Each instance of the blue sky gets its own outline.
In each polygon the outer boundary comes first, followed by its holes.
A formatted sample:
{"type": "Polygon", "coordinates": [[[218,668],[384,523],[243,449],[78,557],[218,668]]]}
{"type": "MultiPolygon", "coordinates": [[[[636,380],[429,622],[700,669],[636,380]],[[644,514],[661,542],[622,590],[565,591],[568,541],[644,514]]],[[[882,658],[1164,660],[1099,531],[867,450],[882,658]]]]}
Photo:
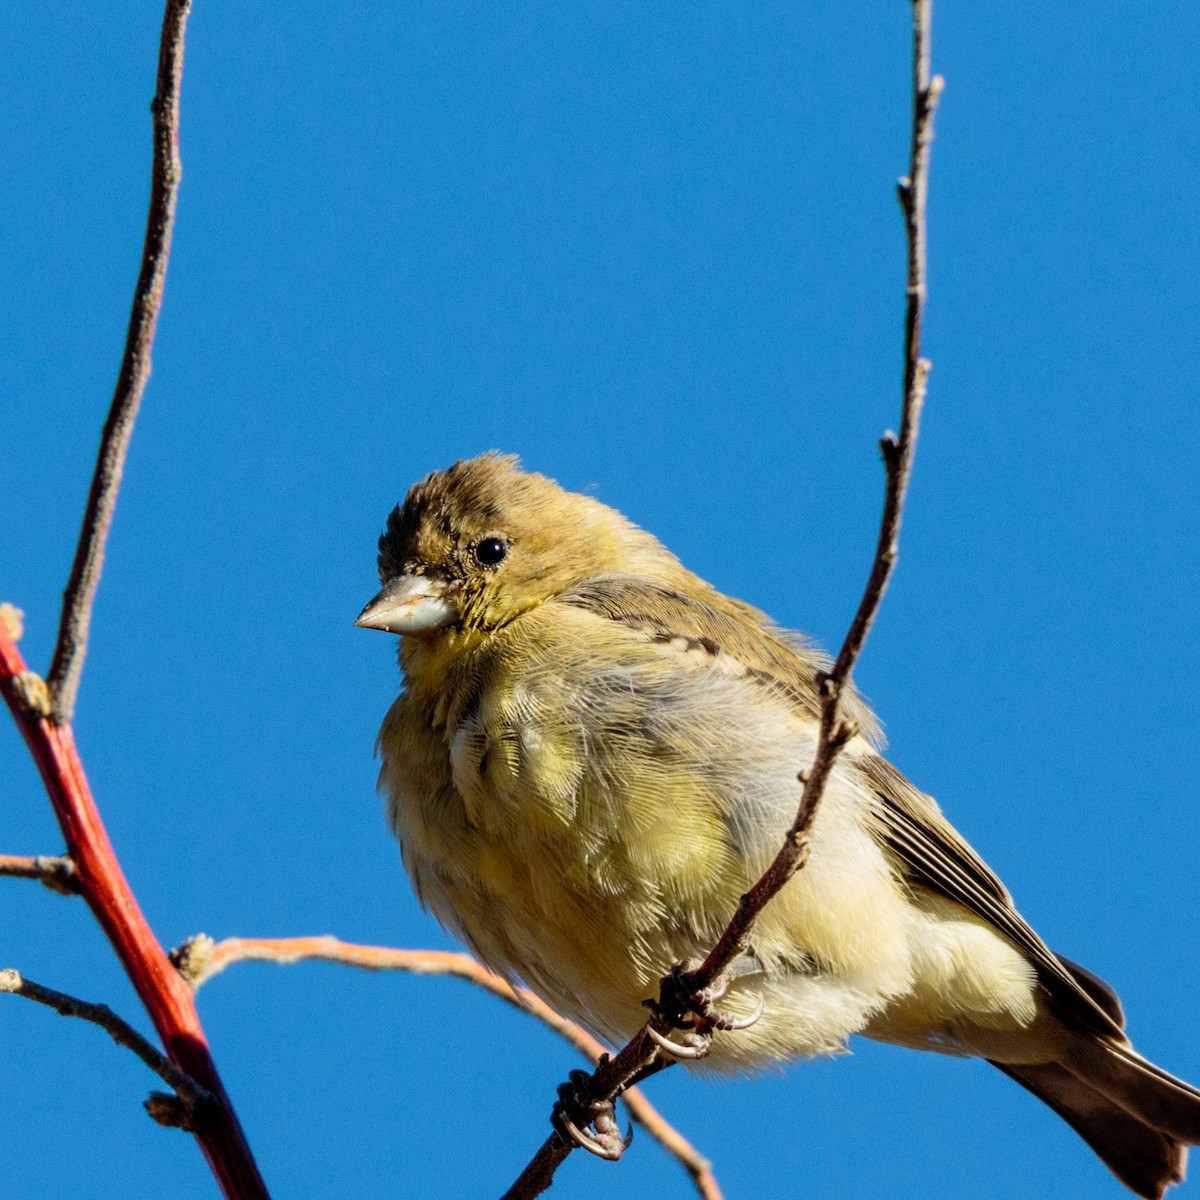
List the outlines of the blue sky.
{"type": "MultiPolygon", "coordinates": [[[[126,873],[160,937],[322,933],[405,947],[448,944],[412,899],[374,795],[374,730],[397,684],[391,644],[350,624],[375,587],[374,541],[389,508],[427,471],[495,446],[646,525],[711,582],[835,646],[853,612],[869,561],[882,488],[875,439],[898,419],[904,242],[892,185],[906,164],[908,4],[328,4],[195,1],[184,82],[184,179],[164,315],[105,570],[75,730],[126,873]]],[[[1171,1070],[1200,1082],[1196,781],[1200,341],[1196,338],[1200,113],[1194,102],[1200,30],[1192,4],[1051,6],[939,4],[934,66],[948,77],[934,152],[927,351],[935,363],[898,574],[857,675],[887,725],[893,760],[942,806],[1002,876],[1046,941],[1118,986],[1139,1048],[1171,1070]]],[[[27,611],[26,657],[45,667],[101,422],[115,376],[143,230],[157,5],[68,3],[1,11],[0,338],[4,413],[0,593],[27,611]]],[[[215,1053],[268,1180],[279,1198],[498,1195],[542,1138],[554,1089],[575,1060],[551,1034],[465,985],[320,967],[244,965],[207,985],[199,1004],[215,1053]]],[[[856,1043],[851,1056],[756,1081],[655,1080],[650,1094],[713,1161],[730,1200],[778,1187],[851,1197],[1119,1197],[1120,1189],[1066,1125],[987,1066],[856,1043]]],[[[97,1031],[13,1000],[0,1005],[6,1081],[0,1150],[11,1197],[216,1194],[196,1146],[146,1120],[139,1101],[157,1081],[97,1031]]],[[[0,880],[0,963],[148,1024],[81,903],[0,880]]],[[[56,852],[58,833],[16,734],[0,721],[0,852],[56,852]]],[[[643,1138],[617,1168],[576,1154],[554,1195],[690,1196],[678,1169],[643,1138]]]]}

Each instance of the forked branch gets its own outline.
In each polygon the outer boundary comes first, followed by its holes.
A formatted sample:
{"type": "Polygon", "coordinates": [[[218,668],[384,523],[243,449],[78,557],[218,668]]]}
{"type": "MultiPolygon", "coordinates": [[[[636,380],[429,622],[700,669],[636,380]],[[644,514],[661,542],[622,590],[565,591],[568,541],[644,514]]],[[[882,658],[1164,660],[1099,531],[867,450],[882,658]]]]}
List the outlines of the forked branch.
{"type": "MultiPolygon", "coordinates": [[[[131,431],[150,370],[150,352],[162,298],[180,170],[178,150],[179,101],[185,30],[190,0],[167,0],[163,19],[153,111],[153,158],[150,205],[141,265],[122,363],[105,428],[67,591],[48,685],[27,668],[15,643],[21,632],[20,614],[10,606],[0,606],[0,690],[40,772],[63,834],[80,892],[108,938],[161,1037],[168,1061],[212,1098],[194,1131],[224,1195],[232,1200],[266,1200],[267,1191],[209,1051],[190,988],[177,974],[149,927],[125,879],[94,802],[69,724],[82,668],[91,610],[131,431]]],[[[160,1097],[151,1109],[156,1119],[187,1123],[191,1117],[160,1097]]]]}

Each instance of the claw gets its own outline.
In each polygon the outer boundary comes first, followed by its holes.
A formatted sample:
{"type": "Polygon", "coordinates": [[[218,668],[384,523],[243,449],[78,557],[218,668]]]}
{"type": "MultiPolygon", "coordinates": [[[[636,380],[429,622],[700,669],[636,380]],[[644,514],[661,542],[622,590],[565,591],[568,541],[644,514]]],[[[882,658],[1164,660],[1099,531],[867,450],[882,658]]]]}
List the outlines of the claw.
{"type": "Polygon", "coordinates": [[[697,993],[697,997],[702,1003],[705,1008],[709,1008],[727,994],[731,981],[730,975],[727,973],[716,980],[712,986],[697,993]]]}
{"type": "Polygon", "coordinates": [[[760,996],[754,1010],[747,1016],[739,1018],[734,1018],[727,1014],[719,1012],[714,1013],[710,1018],[713,1028],[725,1031],[735,1031],[747,1029],[758,1021],[764,1010],[764,999],[760,996]]]}
{"type": "Polygon", "coordinates": [[[696,1059],[707,1053],[707,1047],[700,1050],[697,1036],[710,1039],[713,1031],[742,1031],[757,1022],[765,1009],[761,996],[752,1014],[740,1018],[718,1007],[718,1002],[726,996],[733,981],[763,972],[761,961],[752,953],[739,957],[724,974],[707,987],[694,987],[694,973],[700,965],[699,960],[690,960],[677,964],[663,981],[658,1002],[648,1002],[650,1008],[670,1025],[694,1032],[682,1043],[672,1042],[657,1030],[650,1029],[652,1038],[664,1053],[675,1058],[696,1059]]]}
{"type": "Polygon", "coordinates": [[[614,1107],[609,1105],[606,1113],[599,1114],[596,1121],[598,1130],[606,1145],[611,1146],[611,1160],[614,1161],[620,1158],[631,1146],[633,1138],[633,1128],[632,1123],[627,1125],[625,1136],[621,1137],[619,1125],[616,1120],[614,1107]],[[598,1127],[602,1122],[604,1126],[603,1130],[598,1127]]]}
{"type": "Polygon", "coordinates": [[[572,1070],[569,1075],[569,1081],[558,1087],[558,1098],[551,1115],[551,1122],[560,1135],[592,1154],[607,1161],[617,1161],[632,1143],[633,1131],[631,1124],[622,1140],[613,1102],[595,1102],[589,1098],[587,1089],[591,1082],[591,1076],[583,1070],[572,1070]],[[584,1125],[580,1126],[575,1117],[584,1119],[584,1125]],[[596,1129],[593,1134],[587,1125],[596,1129]]]}
{"type": "Polygon", "coordinates": [[[663,1053],[672,1058],[686,1060],[696,1060],[707,1056],[711,1047],[711,1035],[686,1035],[697,1039],[693,1042],[675,1042],[659,1032],[649,1023],[646,1028],[646,1032],[663,1053]]]}
{"type": "Polygon", "coordinates": [[[573,1122],[564,1109],[556,1113],[557,1119],[562,1131],[581,1148],[606,1161],[616,1161],[627,1147],[628,1141],[617,1147],[612,1145],[608,1138],[598,1137],[579,1127],[573,1122]]]}

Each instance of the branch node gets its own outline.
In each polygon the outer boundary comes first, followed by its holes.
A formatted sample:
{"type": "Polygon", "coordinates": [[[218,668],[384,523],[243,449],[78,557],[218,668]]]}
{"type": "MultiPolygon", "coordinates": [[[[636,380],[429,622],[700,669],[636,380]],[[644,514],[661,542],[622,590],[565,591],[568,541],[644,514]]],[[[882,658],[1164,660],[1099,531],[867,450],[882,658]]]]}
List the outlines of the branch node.
{"type": "Polygon", "coordinates": [[[35,672],[27,670],[14,676],[12,682],[14,692],[19,702],[26,712],[39,719],[49,719],[53,710],[50,690],[45,680],[35,672]]]}
{"type": "Polygon", "coordinates": [[[22,638],[24,630],[24,612],[11,603],[0,603],[0,622],[14,643],[22,638]]]}
{"type": "Polygon", "coordinates": [[[799,871],[806,865],[811,849],[811,835],[809,829],[805,828],[796,832],[793,836],[793,841],[795,849],[795,858],[794,873],[799,871]]]}
{"type": "Polygon", "coordinates": [[[69,856],[37,856],[33,862],[39,873],[38,879],[48,889],[63,895],[77,895],[82,891],[75,862],[69,856]]]}
{"type": "Polygon", "coordinates": [[[862,731],[860,725],[851,719],[847,718],[839,721],[832,731],[830,738],[830,745],[840,750],[862,731]]]}
{"type": "Polygon", "coordinates": [[[165,1127],[177,1128],[190,1132],[196,1132],[194,1107],[184,1102],[177,1094],[154,1091],[150,1093],[143,1103],[148,1115],[159,1124],[165,1127]]]}
{"type": "Polygon", "coordinates": [[[168,957],[175,968],[184,979],[195,988],[204,977],[210,964],[215,943],[207,934],[199,933],[187,939],[177,947],[168,952],[168,957]]]}

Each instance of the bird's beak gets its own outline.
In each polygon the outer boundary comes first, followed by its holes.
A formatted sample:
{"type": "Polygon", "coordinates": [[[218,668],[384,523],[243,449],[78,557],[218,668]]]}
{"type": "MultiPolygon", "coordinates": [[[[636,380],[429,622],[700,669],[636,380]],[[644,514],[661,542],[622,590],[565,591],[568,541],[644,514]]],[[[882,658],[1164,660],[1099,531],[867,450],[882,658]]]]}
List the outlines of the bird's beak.
{"type": "Polygon", "coordinates": [[[446,587],[445,582],[418,575],[398,575],[387,581],[377,595],[367,604],[354,623],[356,627],[374,629],[401,635],[418,635],[431,633],[447,626],[458,617],[456,608],[444,595],[446,587]]]}

